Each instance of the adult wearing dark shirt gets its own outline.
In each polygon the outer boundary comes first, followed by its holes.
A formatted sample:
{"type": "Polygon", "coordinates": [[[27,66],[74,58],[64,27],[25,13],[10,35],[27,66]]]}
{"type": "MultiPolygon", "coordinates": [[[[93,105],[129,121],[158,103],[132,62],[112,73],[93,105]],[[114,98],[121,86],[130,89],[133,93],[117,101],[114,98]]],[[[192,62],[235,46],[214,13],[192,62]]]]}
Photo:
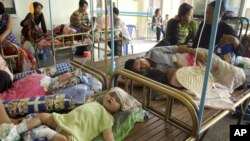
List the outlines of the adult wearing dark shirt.
{"type": "Polygon", "coordinates": [[[43,5],[41,3],[37,2],[33,2],[34,14],[30,13],[28,13],[24,20],[21,22],[21,26],[22,26],[24,21],[28,18],[30,18],[30,16],[33,16],[34,20],[34,22],[38,25],[40,25],[41,22],[41,26],[43,33],[46,33],[47,31],[46,25],[43,13],[42,14],[43,5]]]}
{"type": "MultiPolygon", "coordinates": [[[[207,8],[206,13],[205,25],[202,33],[201,32],[202,27],[204,22],[202,22],[199,26],[199,28],[194,41],[193,46],[194,48],[197,47],[198,42],[200,34],[202,34],[201,39],[199,45],[199,47],[208,49],[209,47],[210,38],[212,26],[213,18],[215,7],[216,1],[212,1],[214,2],[209,3],[207,8]]],[[[221,21],[221,19],[223,15],[225,10],[226,10],[225,5],[226,4],[222,1],[220,13],[218,21],[218,27],[216,37],[215,44],[218,44],[223,36],[224,35],[231,35],[237,37],[236,33],[232,27],[225,23],[221,21]]]]}

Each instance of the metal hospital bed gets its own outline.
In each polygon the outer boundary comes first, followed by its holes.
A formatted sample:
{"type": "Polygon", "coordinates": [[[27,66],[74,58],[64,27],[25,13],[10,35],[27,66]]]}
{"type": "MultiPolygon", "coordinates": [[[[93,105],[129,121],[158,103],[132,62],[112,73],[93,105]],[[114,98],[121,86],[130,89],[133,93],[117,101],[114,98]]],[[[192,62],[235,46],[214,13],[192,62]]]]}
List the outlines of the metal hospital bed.
{"type": "MultiPolygon", "coordinates": [[[[117,86],[117,79],[121,76],[126,80],[126,84],[124,89],[135,97],[143,103],[143,108],[150,112],[149,119],[142,123],[137,124],[125,140],[131,141],[134,140],[136,141],[141,140],[166,140],[193,140],[200,139],[205,134],[208,129],[219,121],[228,114],[231,112],[228,110],[218,110],[206,108],[204,114],[203,120],[200,132],[198,134],[198,106],[194,102],[192,98],[188,95],[181,91],[168,86],[164,85],[135,73],[127,70],[117,70],[114,74],[112,78],[117,86]],[[159,92],[162,94],[167,95],[167,101],[152,101],[150,97],[151,97],[152,92],[159,92]],[[131,87],[134,81],[143,85],[143,88],[135,88],[131,87]],[[199,136],[196,139],[196,133],[199,136]]],[[[250,90],[248,89],[234,91],[236,92],[232,95],[236,97],[236,101],[234,104],[235,107],[239,106],[241,107],[241,111],[245,111],[246,106],[249,101],[250,95],[250,90]]],[[[244,112],[242,112],[237,124],[240,124],[244,115],[244,112]]]]}
{"type": "MultiPolygon", "coordinates": [[[[106,75],[102,72],[88,65],[73,60],[69,62],[75,68],[79,68],[83,71],[89,73],[97,78],[103,85],[103,91],[105,91],[112,86],[112,82],[114,82],[114,86],[118,86],[118,78],[122,77],[122,78],[126,80],[125,86],[121,87],[123,88],[143,104],[143,108],[149,112],[148,119],[141,123],[137,123],[125,139],[129,141],[148,140],[171,140],[193,140],[198,139],[196,136],[197,133],[201,138],[203,134],[205,134],[208,129],[215,124],[221,119],[231,112],[228,110],[222,110],[206,109],[204,114],[202,126],[200,131],[198,134],[198,107],[190,96],[181,91],[160,83],[144,77],[128,70],[116,70],[111,78],[108,82],[106,75]],[[167,100],[155,101],[151,100],[151,96],[152,92],[157,92],[167,96],[167,100]],[[144,86],[143,87],[135,88],[131,87],[133,82],[137,81],[144,86]]],[[[244,90],[239,90],[234,93],[234,96],[238,99],[234,104],[235,107],[240,106],[242,112],[246,107],[250,96],[250,92],[249,88],[244,90]]],[[[245,113],[243,112],[238,120],[239,125],[245,113]]]]}
{"type": "MultiPolygon", "coordinates": [[[[56,53],[61,50],[70,50],[70,56],[71,60],[73,57],[72,53],[72,49],[78,46],[82,46],[89,45],[84,42],[86,38],[91,38],[90,34],[88,33],[74,33],[76,34],[72,34],[58,35],[53,38],[53,42],[50,42],[52,43],[44,48],[46,48],[52,51],[53,59],[55,65],[56,63],[56,53]],[[55,45],[55,40],[61,41],[59,42],[62,44],[58,45],[55,45]],[[52,44],[54,44],[54,48],[53,46],[52,44]]],[[[32,45],[35,51],[35,56],[37,60],[38,68],[39,66],[39,59],[38,54],[39,49],[44,49],[41,47],[39,47],[38,43],[35,43],[31,42],[32,45]]],[[[22,42],[26,41],[24,37],[22,35],[21,38],[24,41],[22,42]]],[[[93,54],[90,56],[94,56],[93,49],[92,48],[91,54],[93,54]]],[[[91,44],[90,46],[92,46],[91,44]]]]}

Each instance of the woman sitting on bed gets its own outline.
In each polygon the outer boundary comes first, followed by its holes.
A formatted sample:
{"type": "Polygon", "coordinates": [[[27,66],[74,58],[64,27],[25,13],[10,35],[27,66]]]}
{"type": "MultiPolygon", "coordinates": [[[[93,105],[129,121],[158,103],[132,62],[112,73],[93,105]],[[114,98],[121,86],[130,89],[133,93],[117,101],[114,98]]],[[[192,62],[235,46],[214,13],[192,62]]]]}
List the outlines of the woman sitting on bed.
{"type": "Polygon", "coordinates": [[[181,4],[178,11],[178,15],[176,17],[169,20],[167,26],[166,34],[163,40],[160,41],[156,46],[156,47],[160,46],[173,45],[188,45],[188,44],[190,40],[194,40],[197,30],[197,25],[195,21],[193,19],[192,21],[193,15],[193,7],[190,5],[186,3],[182,3],[184,4],[181,4]]]}
{"type": "Polygon", "coordinates": [[[28,13],[24,20],[19,24],[22,26],[23,26],[26,19],[30,19],[30,17],[33,17],[34,21],[35,24],[39,27],[40,22],[41,24],[41,28],[43,33],[45,34],[47,31],[46,24],[43,13],[42,14],[43,5],[41,3],[37,2],[33,2],[32,4],[33,8],[32,6],[33,9],[29,12],[31,13],[28,13]]]}
{"type": "Polygon", "coordinates": [[[20,45],[16,38],[12,32],[12,17],[5,12],[5,8],[3,3],[1,1],[0,3],[0,40],[1,46],[3,49],[5,55],[10,55],[17,54],[16,47],[17,47],[19,51],[21,56],[20,58],[22,71],[33,70],[35,67],[35,60],[34,58],[29,51],[25,48],[20,46],[20,45]]]}
{"type": "MultiPolygon", "coordinates": [[[[48,32],[46,26],[42,10],[43,7],[41,3],[35,2],[33,4],[33,8],[34,10],[30,12],[20,24],[22,28],[21,32],[24,38],[22,38],[21,44],[24,44],[25,41],[29,41],[32,43],[36,43],[38,48],[46,48],[51,47],[51,42],[50,32],[48,32]],[[40,22],[42,28],[39,27],[40,22]]],[[[61,45],[61,42],[57,40],[55,40],[53,44],[57,46],[61,45]]]]}
{"type": "MultiPolygon", "coordinates": [[[[42,11],[43,6],[41,3],[37,2],[33,2],[32,6],[33,6],[30,12],[31,13],[28,13],[24,20],[19,24],[23,27],[21,32],[25,39],[23,40],[27,40],[33,43],[38,43],[38,42],[46,37],[47,30],[46,25],[42,11]],[[40,22],[42,28],[39,27],[40,22]]],[[[21,41],[24,42],[26,41],[21,41]]]]}

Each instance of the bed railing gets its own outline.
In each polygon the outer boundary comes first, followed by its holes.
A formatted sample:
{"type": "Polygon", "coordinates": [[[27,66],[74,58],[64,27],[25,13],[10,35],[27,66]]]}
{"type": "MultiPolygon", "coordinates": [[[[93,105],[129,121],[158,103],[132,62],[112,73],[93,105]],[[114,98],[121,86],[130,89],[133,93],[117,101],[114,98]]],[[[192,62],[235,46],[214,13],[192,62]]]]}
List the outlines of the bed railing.
{"type": "MultiPolygon", "coordinates": [[[[85,43],[87,42],[84,42],[86,38],[92,39],[90,34],[86,32],[84,33],[77,33],[73,34],[59,35],[54,37],[54,40],[58,40],[62,42],[62,45],[60,46],[55,46],[53,49],[52,47],[53,51],[53,59],[55,64],[56,62],[56,51],[61,50],[68,49],[72,49],[73,47],[82,46],[88,45],[92,47],[93,43],[90,44],[92,45],[85,43]]],[[[93,62],[94,58],[94,49],[92,48],[91,51],[91,59],[93,62]]],[[[73,59],[73,55],[71,50],[70,54],[70,58],[73,59]]]]}
{"type": "MultiPolygon", "coordinates": [[[[71,34],[59,35],[54,37],[54,41],[53,41],[55,44],[55,40],[59,40],[62,44],[60,45],[55,45],[53,49],[52,44],[51,46],[47,48],[50,49],[52,51],[54,64],[56,63],[56,52],[60,50],[71,49],[75,47],[80,46],[88,45],[88,44],[84,42],[86,38],[92,39],[90,34],[86,32],[87,33],[79,33],[71,34]],[[79,40],[76,42],[75,38],[79,40]]],[[[29,41],[32,45],[35,51],[35,56],[37,60],[38,68],[40,63],[39,61],[38,54],[38,50],[39,48],[37,43],[34,43],[29,41]]],[[[94,58],[94,49],[91,49],[91,59],[93,62],[94,58]]],[[[21,37],[22,43],[29,40],[27,40],[25,39],[23,35],[21,35],[21,37]]],[[[70,59],[74,58],[73,57],[72,50],[70,53],[70,59]]],[[[89,45],[91,46],[93,46],[93,44],[89,45]]]]}
{"type": "MultiPolygon", "coordinates": [[[[98,31],[94,32],[94,36],[95,34],[94,38],[95,36],[94,41],[94,47],[96,48],[95,44],[97,44],[98,53],[98,57],[100,60],[100,50],[104,50],[105,52],[105,49],[101,48],[101,43],[106,43],[107,41],[111,41],[110,37],[111,35],[111,30],[108,30],[107,33],[104,31],[98,31]],[[108,38],[106,42],[105,38],[105,34],[107,34],[108,38]],[[98,38],[95,37],[96,35],[98,38]]],[[[122,37],[118,38],[115,37],[114,40],[115,41],[121,40],[121,42],[123,38],[122,37]]],[[[115,29],[114,32],[119,32],[120,36],[121,35],[121,31],[119,29],[115,29]]]]}

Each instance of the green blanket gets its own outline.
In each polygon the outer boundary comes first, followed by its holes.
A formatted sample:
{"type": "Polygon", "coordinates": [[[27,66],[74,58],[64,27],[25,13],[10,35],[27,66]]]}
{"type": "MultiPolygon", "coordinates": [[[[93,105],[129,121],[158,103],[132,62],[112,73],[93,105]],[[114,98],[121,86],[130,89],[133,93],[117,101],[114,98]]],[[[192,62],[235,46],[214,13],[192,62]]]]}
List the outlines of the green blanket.
{"type": "MultiPolygon", "coordinates": [[[[143,122],[144,118],[144,110],[141,108],[137,108],[139,107],[125,111],[121,111],[114,114],[114,124],[112,128],[112,130],[114,135],[115,141],[121,141],[128,135],[130,131],[133,127],[136,122],[143,122]]],[[[101,134],[92,141],[104,141],[102,134],[101,134]]]]}

